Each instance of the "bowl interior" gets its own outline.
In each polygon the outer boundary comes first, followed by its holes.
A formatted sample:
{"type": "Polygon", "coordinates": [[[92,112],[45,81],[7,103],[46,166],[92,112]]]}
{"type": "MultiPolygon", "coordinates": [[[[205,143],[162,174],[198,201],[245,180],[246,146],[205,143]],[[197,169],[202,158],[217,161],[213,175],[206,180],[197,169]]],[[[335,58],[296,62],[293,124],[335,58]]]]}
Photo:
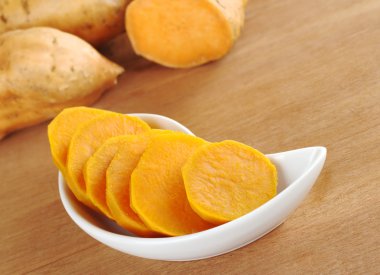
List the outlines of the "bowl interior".
{"type": "Polygon", "coordinates": [[[278,175],[277,195],[283,191],[293,183],[303,174],[315,164],[318,159],[325,156],[327,150],[323,147],[309,147],[296,150],[274,154],[266,155],[276,167],[278,175]]]}

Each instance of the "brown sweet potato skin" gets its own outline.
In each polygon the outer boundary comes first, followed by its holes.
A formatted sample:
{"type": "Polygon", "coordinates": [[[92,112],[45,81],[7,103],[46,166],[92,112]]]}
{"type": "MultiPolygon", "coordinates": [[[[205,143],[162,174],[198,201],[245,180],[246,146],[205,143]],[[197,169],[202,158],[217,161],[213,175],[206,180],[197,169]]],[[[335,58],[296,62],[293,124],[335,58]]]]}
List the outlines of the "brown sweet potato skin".
{"type": "Polygon", "coordinates": [[[21,128],[39,123],[53,117],[66,107],[77,105],[89,105],[98,99],[102,93],[116,83],[117,76],[123,72],[123,68],[100,55],[93,47],[83,40],[75,36],[52,28],[42,27],[37,27],[24,30],[11,31],[0,35],[0,138],[13,131],[21,128]]]}
{"type": "Polygon", "coordinates": [[[0,0],[0,33],[17,29],[22,29],[39,26],[44,26],[56,28],[76,35],[94,45],[98,45],[116,36],[124,31],[124,12],[127,5],[131,0],[77,0],[73,1],[61,0],[0,0]]]}

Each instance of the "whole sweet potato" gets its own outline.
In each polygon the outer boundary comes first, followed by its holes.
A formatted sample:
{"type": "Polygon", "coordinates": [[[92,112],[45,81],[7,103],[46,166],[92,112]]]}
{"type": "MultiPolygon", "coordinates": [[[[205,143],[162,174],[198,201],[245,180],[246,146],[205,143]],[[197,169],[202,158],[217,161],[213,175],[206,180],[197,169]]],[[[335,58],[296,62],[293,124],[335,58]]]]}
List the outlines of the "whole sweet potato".
{"type": "Polygon", "coordinates": [[[56,28],[76,35],[94,45],[97,45],[108,40],[124,31],[124,15],[126,7],[130,0],[77,0],[73,1],[61,0],[0,0],[0,33],[12,30],[28,28],[38,26],[44,26],[56,28]]]}
{"type": "Polygon", "coordinates": [[[123,68],[100,55],[90,44],[75,36],[52,28],[42,27],[37,27],[24,30],[11,31],[0,35],[0,138],[10,132],[23,127],[33,125],[53,117],[65,107],[76,105],[87,105],[93,103],[107,89],[113,86],[116,82],[117,76],[123,72],[123,68]]]}

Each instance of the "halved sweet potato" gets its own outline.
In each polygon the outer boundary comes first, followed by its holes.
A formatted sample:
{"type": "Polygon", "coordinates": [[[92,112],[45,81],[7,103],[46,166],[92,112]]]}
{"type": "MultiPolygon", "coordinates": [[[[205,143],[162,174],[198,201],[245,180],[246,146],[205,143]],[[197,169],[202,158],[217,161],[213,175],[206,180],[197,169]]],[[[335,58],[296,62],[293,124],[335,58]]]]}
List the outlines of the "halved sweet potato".
{"type": "Polygon", "coordinates": [[[210,61],[219,59],[229,51],[239,35],[244,22],[245,1],[241,0],[183,0],[179,1],[167,0],[135,0],[127,7],[126,16],[126,27],[130,40],[135,52],[150,60],[166,66],[177,68],[184,68],[196,66],[210,61]]]}

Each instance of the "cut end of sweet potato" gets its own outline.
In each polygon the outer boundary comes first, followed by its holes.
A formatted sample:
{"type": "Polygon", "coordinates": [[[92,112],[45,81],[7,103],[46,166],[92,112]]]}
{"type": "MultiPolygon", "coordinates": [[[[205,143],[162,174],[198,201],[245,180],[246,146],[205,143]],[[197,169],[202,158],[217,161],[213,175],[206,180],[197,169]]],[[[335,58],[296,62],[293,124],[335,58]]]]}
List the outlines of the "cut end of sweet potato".
{"type": "Polygon", "coordinates": [[[182,68],[191,67],[205,63],[210,61],[219,59],[227,53],[233,44],[234,40],[234,36],[230,23],[223,13],[222,9],[212,1],[208,0],[183,0],[179,1],[165,0],[135,0],[128,6],[126,14],[126,28],[134,50],[139,54],[150,60],[169,67],[182,68]]]}

